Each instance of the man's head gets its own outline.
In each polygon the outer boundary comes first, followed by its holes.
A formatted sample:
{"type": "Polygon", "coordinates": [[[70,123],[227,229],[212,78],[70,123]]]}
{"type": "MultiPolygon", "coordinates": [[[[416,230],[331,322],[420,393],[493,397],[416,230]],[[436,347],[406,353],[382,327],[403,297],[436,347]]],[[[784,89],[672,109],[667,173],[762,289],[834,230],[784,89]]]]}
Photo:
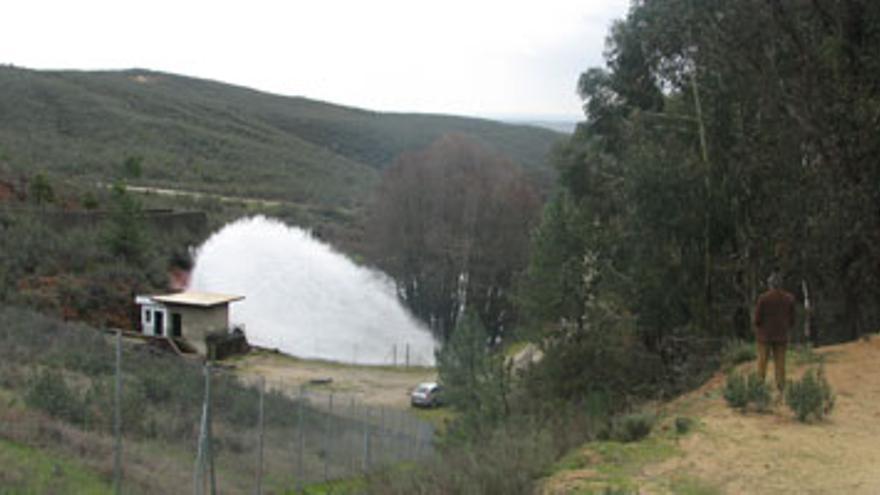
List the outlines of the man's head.
{"type": "Polygon", "coordinates": [[[778,271],[774,271],[767,277],[767,284],[768,288],[772,289],[776,289],[780,288],[782,283],[782,279],[781,275],[778,271]]]}

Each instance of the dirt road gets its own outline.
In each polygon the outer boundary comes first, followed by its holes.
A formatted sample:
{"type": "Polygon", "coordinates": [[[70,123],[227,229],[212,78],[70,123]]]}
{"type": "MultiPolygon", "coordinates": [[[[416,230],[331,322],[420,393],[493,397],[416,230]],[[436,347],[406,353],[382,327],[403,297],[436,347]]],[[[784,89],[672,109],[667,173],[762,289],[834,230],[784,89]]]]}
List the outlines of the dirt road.
{"type": "MultiPolygon", "coordinates": [[[[700,389],[660,408],[664,419],[642,448],[633,443],[633,451],[650,454],[619,457],[623,463],[636,461],[624,484],[639,493],[812,494],[880,494],[880,336],[869,340],[818,349],[817,353],[825,356],[826,373],[837,399],[833,414],[824,422],[809,424],[798,423],[784,404],[778,404],[770,414],[742,414],[729,408],[720,394],[725,380],[720,374],[700,389]],[[694,432],[679,438],[669,434],[671,421],[682,414],[698,421],[694,432]]],[[[588,446],[581,451],[585,466],[556,473],[542,486],[544,493],[587,493],[601,485],[596,483],[611,466],[621,472],[627,472],[623,465],[613,466],[615,459],[603,458],[601,453],[588,446]]],[[[793,376],[799,376],[807,366],[793,366],[793,376]]]]}
{"type": "Polygon", "coordinates": [[[239,375],[246,380],[253,380],[260,376],[265,377],[270,388],[283,388],[287,390],[293,390],[304,384],[314,394],[327,394],[331,392],[343,395],[351,395],[357,397],[358,402],[369,405],[404,409],[409,407],[409,392],[420,382],[436,380],[436,373],[434,369],[414,367],[409,368],[385,366],[358,366],[315,360],[302,360],[267,351],[257,351],[229,361],[239,375]]]}

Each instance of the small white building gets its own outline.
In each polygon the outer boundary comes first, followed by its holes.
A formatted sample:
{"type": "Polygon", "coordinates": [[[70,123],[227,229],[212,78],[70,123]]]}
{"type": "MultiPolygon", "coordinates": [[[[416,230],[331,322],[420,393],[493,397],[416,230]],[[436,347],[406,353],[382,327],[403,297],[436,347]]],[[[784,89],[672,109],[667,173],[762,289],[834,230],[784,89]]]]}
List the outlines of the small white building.
{"type": "Polygon", "coordinates": [[[244,296],[199,292],[182,292],[165,295],[139,295],[134,300],[140,307],[141,332],[146,336],[167,337],[184,340],[200,354],[206,355],[205,337],[212,334],[229,332],[229,303],[244,300],[244,296]]]}

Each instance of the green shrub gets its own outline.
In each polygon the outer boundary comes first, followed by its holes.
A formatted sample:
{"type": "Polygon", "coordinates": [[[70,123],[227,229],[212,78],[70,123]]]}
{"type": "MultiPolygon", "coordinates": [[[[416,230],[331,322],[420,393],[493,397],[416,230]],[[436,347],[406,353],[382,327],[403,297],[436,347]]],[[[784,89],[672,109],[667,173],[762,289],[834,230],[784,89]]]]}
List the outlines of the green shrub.
{"type": "MultiPolygon", "coordinates": [[[[89,428],[109,433],[113,431],[115,404],[115,377],[110,376],[92,380],[83,397],[82,401],[85,417],[85,422],[89,428]]],[[[148,402],[146,398],[142,387],[133,380],[124,380],[122,385],[121,404],[121,424],[126,435],[130,434],[141,435],[146,431],[146,423],[148,402]]]]}
{"type": "Polygon", "coordinates": [[[676,417],[674,424],[675,424],[676,433],[680,435],[686,434],[692,429],[694,422],[692,418],[679,416],[681,417],[676,417]]]}
{"type": "Polygon", "coordinates": [[[800,345],[796,345],[789,348],[788,353],[792,361],[797,365],[803,365],[822,364],[825,360],[825,355],[814,352],[812,345],[808,343],[800,345]]]}
{"type": "Polygon", "coordinates": [[[736,409],[744,410],[748,404],[748,391],[745,377],[739,373],[733,373],[728,375],[723,392],[723,396],[729,406],[736,409]]]}
{"type": "Polygon", "coordinates": [[[76,393],[67,385],[62,374],[56,370],[43,370],[36,375],[27,385],[24,398],[27,405],[45,412],[51,416],[73,423],[80,423],[82,419],[82,403],[76,393]]]}
{"type": "Polygon", "coordinates": [[[756,359],[756,349],[754,343],[741,340],[733,340],[726,343],[722,349],[721,356],[722,369],[728,370],[739,364],[756,359]]]}
{"type": "Polygon", "coordinates": [[[746,384],[748,401],[753,404],[758,412],[766,412],[770,408],[772,396],[770,388],[763,380],[759,379],[757,373],[751,372],[746,379],[746,384]]]}
{"type": "Polygon", "coordinates": [[[723,394],[726,401],[730,407],[744,411],[748,408],[749,404],[753,404],[757,412],[765,412],[770,408],[772,395],[769,386],[760,379],[756,373],[752,372],[745,376],[740,373],[733,373],[728,375],[723,394]]]}
{"type": "Polygon", "coordinates": [[[808,421],[811,417],[817,420],[821,420],[831,412],[835,403],[835,398],[830,385],[825,377],[824,368],[820,366],[819,368],[812,368],[805,373],[801,380],[788,382],[785,397],[786,404],[794,412],[797,419],[802,422],[808,421]]]}
{"type": "Polygon", "coordinates": [[[612,434],[612,439],[622,442],[631,442],[640,440],[648,435],[651,431],[655,422],[655,416],[647,413],[637,413],[623,416],[616,421],[614,427],[612,434]]]}

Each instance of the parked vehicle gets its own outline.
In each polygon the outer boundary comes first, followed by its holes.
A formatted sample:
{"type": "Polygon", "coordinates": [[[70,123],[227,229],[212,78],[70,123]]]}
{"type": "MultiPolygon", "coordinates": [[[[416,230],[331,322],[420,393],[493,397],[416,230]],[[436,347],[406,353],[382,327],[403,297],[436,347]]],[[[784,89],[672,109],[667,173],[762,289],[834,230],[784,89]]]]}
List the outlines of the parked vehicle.
{"type": "Polygon", "coordinates": [[[441,406],[443,402],[442,397],[442,387],[434,382],[426,382],[418,385],[411,393],[411,405],[414,407],[436,407],[441,406]]]}

